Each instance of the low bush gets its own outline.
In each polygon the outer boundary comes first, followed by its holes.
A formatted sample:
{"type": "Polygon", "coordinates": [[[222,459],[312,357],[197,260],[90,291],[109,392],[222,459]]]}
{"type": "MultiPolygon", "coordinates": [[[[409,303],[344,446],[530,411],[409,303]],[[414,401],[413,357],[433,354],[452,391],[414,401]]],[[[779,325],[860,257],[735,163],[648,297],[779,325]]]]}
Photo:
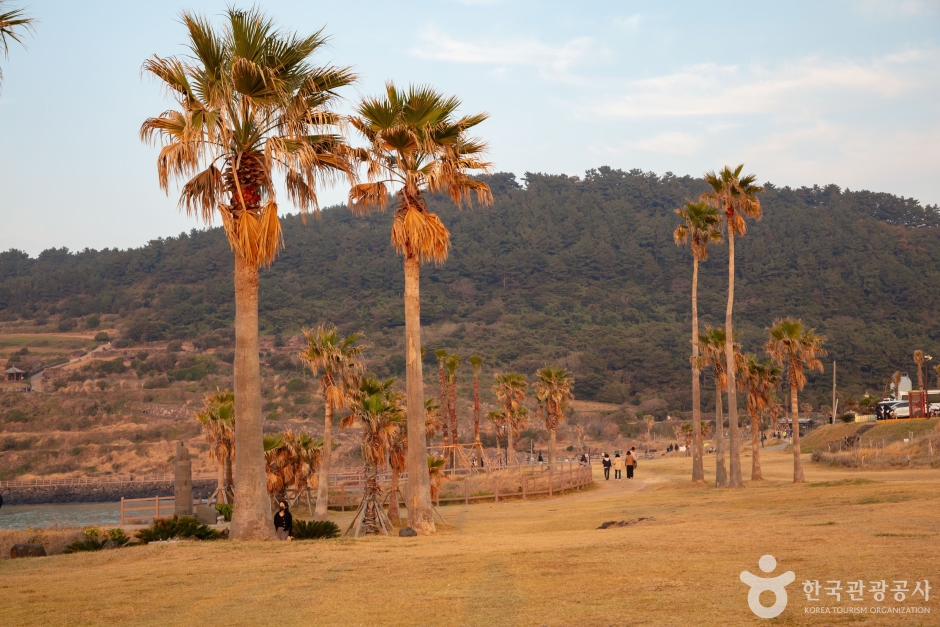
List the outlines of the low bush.
{"type": "Polygon", "coordinates": [[[232,518],[233,508],[232,504],[226,504],[216,504],[215,509],[223,516],[225,520],[230,522],[232,518]]]}
{"type": "Polygon", "coordinates": [[[340,528],[333,521],[312,521],[300,520],[294,519],[293,524],[292,535],[295,540],[318,539],[334,538],[340,536],[340,528]]]}
{"type": "Polygon", "coordinates": [[[148,528],[141,530],[137,533],[137,538],[144,543],[177,539],[215,540],[220,536],[219,532],[200,522],[194,517],[185,516],[181,517],[175,515],[171,518],[157,519],[148,528]]]}
{"type": "Polygon", "coordinates": [[[127,544],[130,540],[122,528],[114,528],[107,531],[105,535],[101,535],[97,526],[84,529],[84,539],[73,542],[64,548],[63,553],[69,554],[78,552],[99,551],[106,548],[118,548],[127,544]]]}
{"type": "Polygon", "coordinates": [[[106,331],[102,331],[95,334],[94,340],[98,342],[106,342],[110,340],[109,335],[106,331]]]}

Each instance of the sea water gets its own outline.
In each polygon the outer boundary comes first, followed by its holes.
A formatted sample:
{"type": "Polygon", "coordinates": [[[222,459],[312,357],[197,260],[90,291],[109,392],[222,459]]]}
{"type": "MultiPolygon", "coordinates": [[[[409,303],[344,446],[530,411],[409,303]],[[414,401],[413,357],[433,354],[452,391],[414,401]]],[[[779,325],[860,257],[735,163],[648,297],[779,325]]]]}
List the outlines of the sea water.
{"type": "Polygon", "coordinates": [[[106,503],[83,503],[20,505],[3,505],[0,509],[0,529],[33,529],[57,526],[82,527],[89,526],[117,526],[120,522],[120,502],[108,502],[106,503]]]}

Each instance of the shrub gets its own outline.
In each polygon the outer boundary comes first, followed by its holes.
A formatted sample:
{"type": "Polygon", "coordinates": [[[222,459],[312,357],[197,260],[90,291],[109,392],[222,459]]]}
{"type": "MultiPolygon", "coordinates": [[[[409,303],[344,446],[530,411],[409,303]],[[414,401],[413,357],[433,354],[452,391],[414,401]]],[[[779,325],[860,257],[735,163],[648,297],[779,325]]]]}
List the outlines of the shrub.
{"type": "Polygon", "coordinates": [[[213,540],[218,538],[220,534],[205,524],[201,523],[194,517],[185,516],[181,517],[175,515],[171,518],[156,519],[149,527],[138,532],[137,537],[141,542],[146,543],[157,541],[164,541],[177,538],[182,538],[204,540],[213,540]]]}
{"type": "Polygon", "coordinates": [[[130,539],[122,528],[115,528],[108,530],[102,538],[97,527],[84,528],[84,538],[68,545],[63,551],[65,553],[70,553],[92,551],[99,551],[110,546],[114,548],[122,547],[128,543],[130,539]]]}
{"type": "Polygon", "coordinates": [[[305,390],[307,386],[304,380],[300,378],[292,378],[286,385],[287,390],[292,393],[297,393],[301,392],[305,390]]]}
{"type": "Polygon", "coordinates": [[[216,504],[215,509],[224,517],[226,521],[231,521],[233,510],[232,504],[216,504]]]}
{"type": "Polygon", "coordinates": [[[71,318],[66,318],[61,320],[58,326],[58,330],[61,332],[65,332],[73,330],[77,326],[77,322],[71,318]]]}
{"type": "Polygon", "coordinates": [[[839,416],[838,415],[838,419],[845,423],[851,423],[855,421],[855,413],[846,413],[839,416]]]}
{"type": "Polygon", "coordinates": [[[164,388],[169,387],[170,383],[169,379],[164,376],[153,378],[145,382],[143,386],[144,389],[151,389],[164,388]]]}
{"type": "Polygon", "coordinates": [[[295,540],[336,538],[340,535],[340,528],[333,521],[312,521],[300,520],[294,519],[292,534],[295,540]]]}
{"type": "Polygon", "coordinates": [[[134,344],[131,340],[124,338],[114,341],[113,346],[116,348],[126,348],[130,347],[134,344]]]}
{"type": "Polygon", "coordinates": [[[217,358],[224,363],[233,364],[235,357],[234,351],[228,351],[224,352],[216,353],[217,358]]]}
{"type": "Polygon", "coordinates": [[[175,370],[169,371],[167,373],[171,380],[184,381],[200,381],[206,377],[208,373],[205,367],[201,365],[192,366],[175,370]]]}
{"type": "Polygon", "coordinates": [[[95,334],[94,340],[98,342],[106,342],[110,340],[109,335],[106,331],[102,331],[95,334]]]}
{"type": "Polygon", "coordinates": [[[19,422],[17,423],[27,422],[29,418],[28,413],[21,409],[16,409],[9,411],[5,414],[4,419],[7,422],[19,422]]]}
{"type": "Polygon", "coordinates": [[[166,348],[167,352],[182,352],[182,342],[178,340],[173,340],[168,343],[166,348]]]}
{"type": "Polygon", "coordinates": [[[86,317],[84,321],[85,326],[90,329],[97,328],[100,324],[100,318],[97,314],[93,314],[86,317]]]}

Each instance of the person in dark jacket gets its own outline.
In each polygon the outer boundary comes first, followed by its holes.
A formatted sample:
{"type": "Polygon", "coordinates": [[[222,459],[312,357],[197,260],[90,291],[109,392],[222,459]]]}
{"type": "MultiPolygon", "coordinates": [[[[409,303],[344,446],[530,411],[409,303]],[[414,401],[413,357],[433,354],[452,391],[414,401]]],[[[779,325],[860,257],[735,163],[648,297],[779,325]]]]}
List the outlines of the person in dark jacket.
{"type": "Polygon", "coordinates": [[[603,456],[602,463],[605,481],[610,479],[610,472],[612,464],[609,454],[605,452],[603,456]]]}
{"type": "Polygon", "coordinates": [[[292,540],[292,516],[285,501],[279,502],[280,510],[274,517],[274,524],[278,540],[292,540]]]}

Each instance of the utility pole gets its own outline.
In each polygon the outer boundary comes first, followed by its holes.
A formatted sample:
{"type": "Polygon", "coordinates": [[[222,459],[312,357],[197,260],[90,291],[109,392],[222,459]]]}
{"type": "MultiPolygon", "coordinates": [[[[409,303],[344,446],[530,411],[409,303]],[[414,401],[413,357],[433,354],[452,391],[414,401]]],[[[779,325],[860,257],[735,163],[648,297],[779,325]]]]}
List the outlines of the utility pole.
{"type": "Polygon", "coordinates": [[[837,415],[837,403],[836,380],[836,360],[833,363],[833,377],[832,400],[832,414],[830,424],[835,424],[835,420],[837,415]]]}

